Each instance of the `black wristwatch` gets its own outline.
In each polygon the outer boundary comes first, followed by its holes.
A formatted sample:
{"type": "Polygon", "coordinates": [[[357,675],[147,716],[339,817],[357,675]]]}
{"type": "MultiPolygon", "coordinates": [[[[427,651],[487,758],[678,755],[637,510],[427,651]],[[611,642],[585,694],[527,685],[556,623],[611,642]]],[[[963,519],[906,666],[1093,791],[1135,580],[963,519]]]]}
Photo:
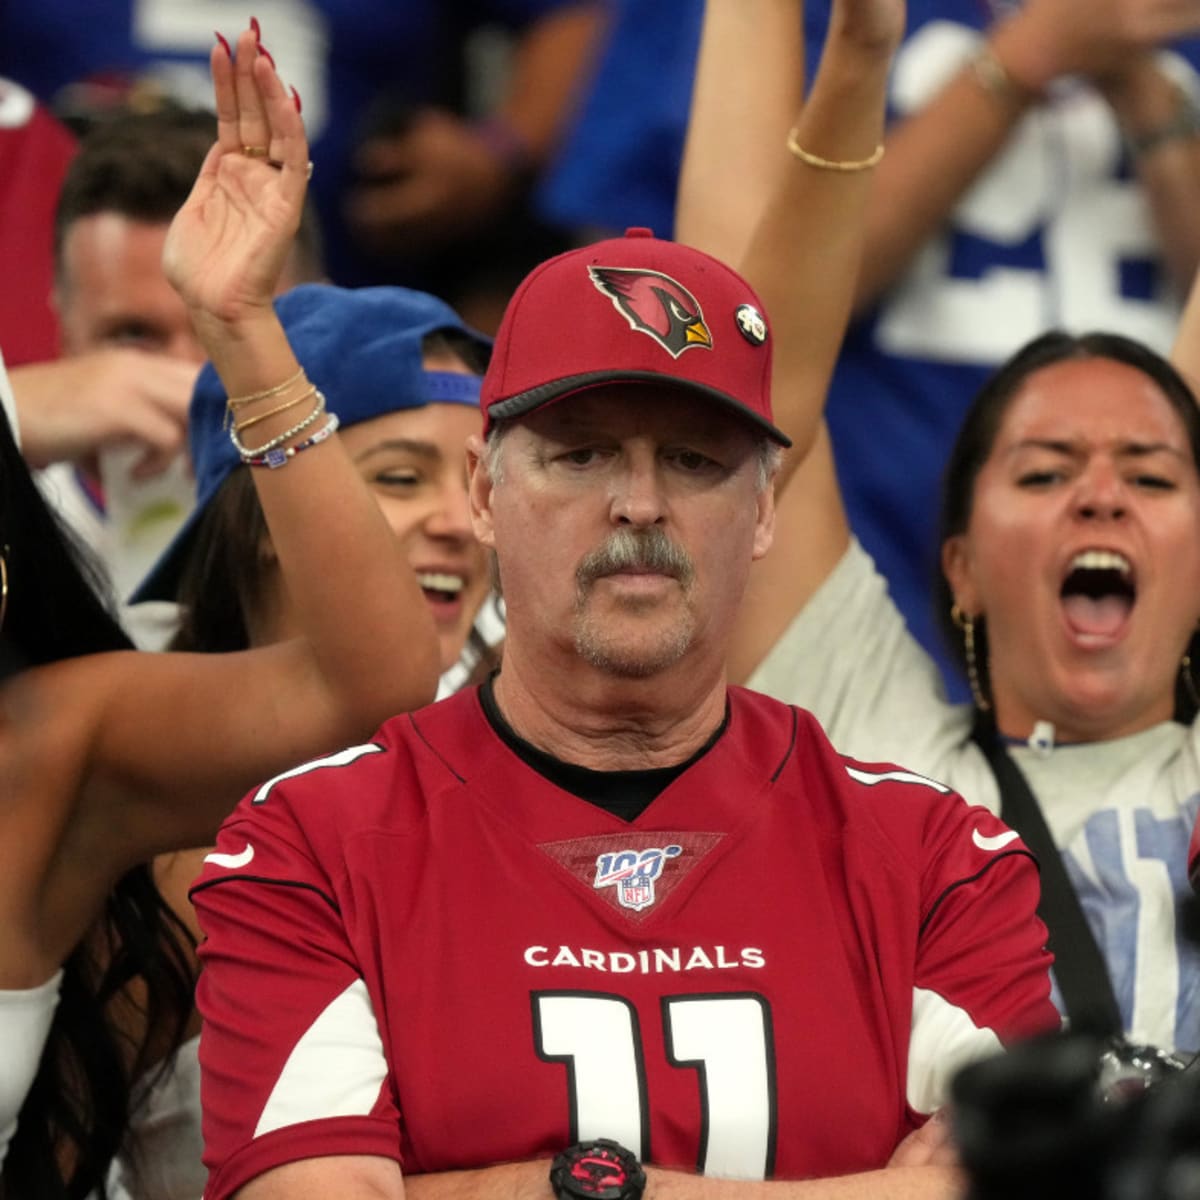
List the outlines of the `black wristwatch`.
{"type": "Polygon", "coordinates": [[[640,1200],[646,1184],[645,1172],[635,1155],[613,1140],[600,1138],[578,1143],[561,1152],[553,1161],[549,1177],[555,1197],[588,1200],[640,1200]]]}

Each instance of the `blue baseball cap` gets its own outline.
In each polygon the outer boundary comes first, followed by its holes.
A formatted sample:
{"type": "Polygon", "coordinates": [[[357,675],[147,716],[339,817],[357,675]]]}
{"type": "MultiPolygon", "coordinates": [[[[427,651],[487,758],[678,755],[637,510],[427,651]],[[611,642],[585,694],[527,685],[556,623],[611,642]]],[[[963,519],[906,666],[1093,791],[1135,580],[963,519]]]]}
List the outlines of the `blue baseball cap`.
{"type": "MultiPolygon", "coordinates": [[[[447,304],[429,294],[399,287],[347,289],[325,284],[304,284],[278,297],[274,305],[295,353],[311,382],[325,395],[328,409],[346,427],[390,413],[437,403],[457,403],[479,407],[480,379],[476,376],[424,370],[422,342],[430,334],[448,332],[463,335],[486,355],[490,352],[491,340],[465,324],[447,304]]],[[[130,601],[173,600],[201,518],[223,482],[243,464],[230,439],[225,422],[227,394],[210,362],[200,371],[189,408],[188,440],[196,487],[195,506],[165,551],[132,595],[130,601]]]]}

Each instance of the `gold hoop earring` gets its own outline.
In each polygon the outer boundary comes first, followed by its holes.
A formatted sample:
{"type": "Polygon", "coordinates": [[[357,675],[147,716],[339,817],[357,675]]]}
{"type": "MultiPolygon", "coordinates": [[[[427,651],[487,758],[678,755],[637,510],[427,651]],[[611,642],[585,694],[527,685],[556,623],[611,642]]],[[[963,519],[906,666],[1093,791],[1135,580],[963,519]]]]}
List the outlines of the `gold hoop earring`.
{"type": "Polygon", "coordinates": [[[1193,704],[1200,710],[1200,693],[1191,669],[1192,665],[1189,651],[1185,652],[1180,662],[1180,671],[1188,696],[1193,704]]]}
{"type": "Polygon", "coordinates": [[[963,633],[964,653],[968,683],[975,706],[981,711],[990,711],[991,704],[985,695],[980,681],[975,644],[975,619],[954,603],[951,608],[951,618],[954,623],[963,633]]]}
{"type": "Polygon", "coordinates": [[[7,557],[10,548],[5,544],[0,550],[0,630],[2,632],[7,611],[8,593],[8,580],[7,557]]]}

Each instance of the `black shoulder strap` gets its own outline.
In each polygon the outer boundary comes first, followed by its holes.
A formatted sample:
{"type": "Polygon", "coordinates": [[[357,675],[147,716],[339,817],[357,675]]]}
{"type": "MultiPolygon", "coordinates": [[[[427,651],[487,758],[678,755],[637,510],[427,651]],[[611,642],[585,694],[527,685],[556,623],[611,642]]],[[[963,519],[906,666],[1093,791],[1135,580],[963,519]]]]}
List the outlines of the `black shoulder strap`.
{"type": "Polygon", "coordinates": [[[1041,895],[1037,913],[1048,929],[1048,945],[1055,958],[1054,970],[1071,1028],[1101,1036],[1120,1035],[1123,1025],[1107,968],[1039,805],[1019,767],[998,740],[993,730],[977,722],[973,737],[985,755],[1001,790],[1001,818],[1018,833],[1040,863],[1041,895]]]}

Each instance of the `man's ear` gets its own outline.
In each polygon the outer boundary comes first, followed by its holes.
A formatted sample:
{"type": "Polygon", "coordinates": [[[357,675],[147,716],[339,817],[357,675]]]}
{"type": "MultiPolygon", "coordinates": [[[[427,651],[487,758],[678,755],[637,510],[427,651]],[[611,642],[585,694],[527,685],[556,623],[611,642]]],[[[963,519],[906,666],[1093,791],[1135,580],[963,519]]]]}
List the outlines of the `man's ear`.
{"type": "Polygon", "coordinates": [[[472,525],[476,539],[484,546],[494,549],[494,532],[492,508],[494,484],[487,466],[486,444],[480,436],[471,434],[466,447],[469,499],[472,525]]]}
{"type": "Polygon", "coordinates": [[[956,534],[946,539],[942,546],[941,555],[942,570],[949,585],[955,604],[968,616],[979,616],[982,611],[974,579],[968,539],[966,534],[956,534]]]}
{"type": "Polygon", "coordinates": [[[756,561],[764,557],[773,543],[776,517],[775,496],[776,472],[766,487],[761,490],[757,498],[757,515],[752,555],[752,560],[756,561]]]}

